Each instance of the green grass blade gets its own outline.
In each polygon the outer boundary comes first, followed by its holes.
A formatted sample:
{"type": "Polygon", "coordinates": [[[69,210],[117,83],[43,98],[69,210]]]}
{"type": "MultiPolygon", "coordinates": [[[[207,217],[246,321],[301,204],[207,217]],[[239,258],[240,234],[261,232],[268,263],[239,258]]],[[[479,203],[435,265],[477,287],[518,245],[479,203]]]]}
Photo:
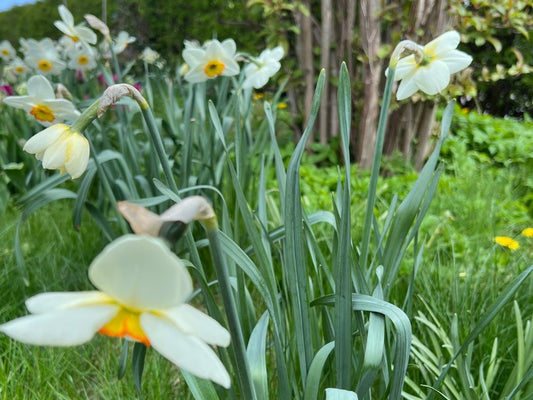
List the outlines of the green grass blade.
{"type": "Polygon", "coordinates": [[[335,344],[334,342],[329,342],[320,349],[314,357],[309,369],[308,375],[305,386],[304,393],[304,400],[315,400],[319,398],[318,393],[321,377],[322,376],[325,364],[329,356],[334,348],[335,344]]]}
{"type": "Polygon", "coordinates": [[[269,398],[268,381],[266,359],[266,344],[267,330],[269,321],[268,312],[265,312],[259,320],[251,333],[247,348],[247,352],[252,378],[257,396],[258,399],[263,399],[268,400],[269,398]]]}

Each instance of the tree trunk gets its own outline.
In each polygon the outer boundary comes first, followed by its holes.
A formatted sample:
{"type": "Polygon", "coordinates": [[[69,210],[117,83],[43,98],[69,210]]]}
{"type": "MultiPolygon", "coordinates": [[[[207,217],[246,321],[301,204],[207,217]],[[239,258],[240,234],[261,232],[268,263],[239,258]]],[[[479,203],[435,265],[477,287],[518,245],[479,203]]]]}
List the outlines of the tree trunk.
{"type": "Polygon", "coordinates": [[[360,7],[359,29],[362,47],[365,55],[365,61],[363,67],[364,98],[359,129],[359,137],[352,135],[352,149],[356,149],[356,156],[362,168],[369,168],[372,164],[374,149],[376,141],[376,129],[378,114],[379,87],[382,76],[382,71],[381,62],[377,55],[381,42],[381,37],[380,20],[377,18],[381,10],[381,2],[373,0],[361,0],[360,7]]]}

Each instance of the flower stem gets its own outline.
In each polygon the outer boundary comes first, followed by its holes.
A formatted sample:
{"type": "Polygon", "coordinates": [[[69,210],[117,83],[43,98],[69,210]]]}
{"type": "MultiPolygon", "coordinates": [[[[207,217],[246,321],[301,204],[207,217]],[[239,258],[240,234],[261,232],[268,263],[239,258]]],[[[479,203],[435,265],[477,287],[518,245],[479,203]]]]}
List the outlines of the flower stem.
{"type": "Polygon", "coordinates": [[[241,387],[242,399],[257,399],[249,367],[244,340],[231,285],[225,259],[218,234],[218,226],[215,217],[203,221],[206,229],[214,264],[215,269],[228,321],[229,329],[232,339],[232,345],[237,363],[235,367],[237,378],[241,387]]]}

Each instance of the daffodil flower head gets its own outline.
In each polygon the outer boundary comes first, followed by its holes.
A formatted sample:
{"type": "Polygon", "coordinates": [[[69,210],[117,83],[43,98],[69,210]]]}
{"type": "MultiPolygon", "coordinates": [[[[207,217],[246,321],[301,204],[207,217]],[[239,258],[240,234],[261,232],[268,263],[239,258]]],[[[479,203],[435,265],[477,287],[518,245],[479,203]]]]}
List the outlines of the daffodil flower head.
{"type": "Polygon", "coordinates": [[[222,43],[217,40],[212,40],[207,43],[205,47],[187,46],[183,51],[183,57],[186,63],[189,65],[190,69],[185,76],[186,80],[193,83],[201,82],[221,76],[233,76],[238,74],[240,70],[238,63],[235,61],[236,49],[235,41],[231,39],[225,39],[222,43]]]}
{"type": "Polygon", "coordinates": [[[59,14],[61,18],[61,21],[55,21],[54,24],[63,34],[67,36],[75,42],[80,42],[88,44],[95,44],[97,41],[97,37],[95,33],[89,28],[82,25],[74,25],[74,19],[71,13],[63,4],[58,7],[59,14]]]}
{"type": "Polygon", "coordinates": [[[279,46],[272,49],[267,49],[261,52],[260,56],[250,62],[244,69],[244,71],[246,78],[243,83],[242,88],[248,88],[253,87],[258,89],[264,86],[268,81],[281,67],[280,60],[284,54],[283,47],[279,46]]]}
{"type": "Polygon", "coordinates": [[[35,75],[30,78],[27,83],[27,89],[28,95],[22,96],[9,96],[2,101],[12,107],[22,109],[33,119],[37,122],[46,127],[50,126],[56,123],[60,123],[77,119],[80,113],[71,102],[65,99],[56,99],[52,85],[45,76],[35,75]]]}
{"type": "Polygon", "coordinates": [[[97,333],[108,336],[124,338],[151,346],[164,357],[179,367],[199,377],[212,380],[226,388],[230,387],[231,381],[227,371],[209,344],[227,347],[231,341],[228,331],[212,318],[185,303],[192,293],[192,280],[182,261],[160,240],[143,235],[126,235],[109,244],[94,260],[89,268],[89,279],[98,290],[79,292],[51,292],[39,294],[27,300],[26,305],[31,314],[0,325],[0,331],[14,339],[25,343],[37,345],[66,346],[80,345],[90,340],[97,333]]]}
{"type": "Polygon", "coordinates": [[[69,173],[73,179],[82,175],[87,168],[90,152],[88,140],[82,135],[74,131],[67,124],[56,124],[47,128],[33,136],[24,145],[23,150],[31,154],[35,154],[36,158],[42,161],[43,168],[48,169],[58,169],[62,174],[69,173]]]}
{"type": "Polygon", "coordinates": [[[24,53],[25,55],[25,62],[29,65],[36,71],[41,74],[48,75],[57,75],[66,68],[66,63],[62,60],[54,43],[50,38],[45,38],[39,41],[31,40],[26,41],[27,49],[24,53]]]}
{"type": "Polygon", "coordinates": [[[424,46],[418,46],[411,55],[400,59],[396,65],[396,60],[391,60],[391,66],[395,66],[395,71],[394,80],[401,80],[396,95],[397,99],[401,100],[409,97],[420,90],[430,95],[437,94],[447,87],[450,81],[450,75],[459,71],[467,67],[472,61],[472,57],[465,53],[456,49],[460,42],[460,36],[458,32],[454,31],[448,31],[424,46]]]}
{"type": "Polygon", "coordinates": [[[15,50],[9,41],[5,40],[4,40],[0,42],[0,58],[4,61],[9,61],[15,57],[16,57],[16,52],[15,50]]]}

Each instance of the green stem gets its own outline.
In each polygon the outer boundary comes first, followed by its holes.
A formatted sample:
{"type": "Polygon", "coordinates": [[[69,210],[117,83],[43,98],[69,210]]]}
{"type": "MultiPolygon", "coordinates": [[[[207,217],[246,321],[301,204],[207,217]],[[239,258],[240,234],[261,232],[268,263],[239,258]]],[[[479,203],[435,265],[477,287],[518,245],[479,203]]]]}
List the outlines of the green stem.
{"type": "Polygon", "coordinates": [[[221,247],[216,219],[204,221],[210,246],[216,273],[228,321],[229,329],[232,340],[232,345],[237,363],[235,367],[237,378],[241,387],[241,394],[243,399],[248,399],[252,400],[257,398],[254,388],[246,353],[246,349],[232,289],[223,251],[221,247]]]}
{"type": "Polygon", "coordinates": [[[395,70],[393,67],[389,67],[387,75],[385,89],[378,123],[376,143],[375,148],[367,198],[367,204],[361,242],[361,254],[359,264],[362,271],[366,271],[367,265],[368,250],[370,241],[370,233],[372,225],[372,219],[376,198],[377,186],[381,161],[383,146],[390,103],[395,70]]]}

